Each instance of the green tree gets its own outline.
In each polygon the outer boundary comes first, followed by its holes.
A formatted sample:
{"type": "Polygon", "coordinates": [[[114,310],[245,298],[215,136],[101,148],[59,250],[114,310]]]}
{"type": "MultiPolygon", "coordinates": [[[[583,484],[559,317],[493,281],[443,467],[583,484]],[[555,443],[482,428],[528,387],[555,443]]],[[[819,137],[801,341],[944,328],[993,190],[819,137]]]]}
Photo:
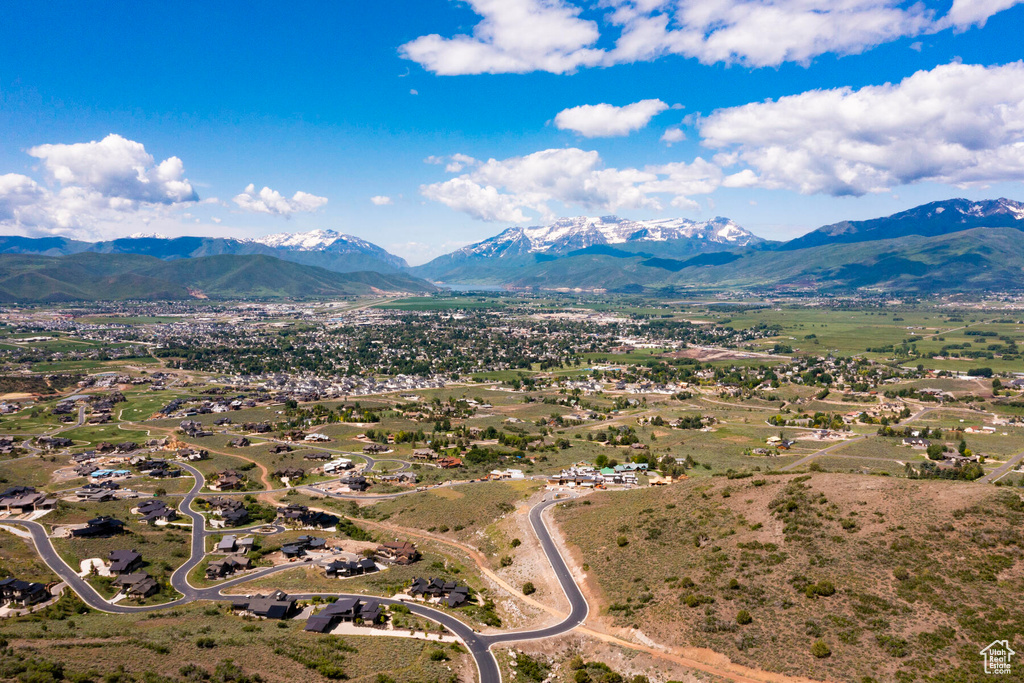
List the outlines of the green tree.
{"type": "Polygon", "coordinates": [[[811,653],[814,657],[821,659],[829,657],[832,653],[831,649],[824,641],[819,639],[812,644],[811,653]]]}

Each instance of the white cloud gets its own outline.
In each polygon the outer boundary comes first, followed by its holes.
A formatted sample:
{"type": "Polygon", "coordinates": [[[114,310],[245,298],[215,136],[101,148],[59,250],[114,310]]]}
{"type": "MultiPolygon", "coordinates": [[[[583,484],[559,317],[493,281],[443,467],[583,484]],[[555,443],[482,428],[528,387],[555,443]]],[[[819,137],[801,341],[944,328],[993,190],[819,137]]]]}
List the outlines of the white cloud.
{"type": "Polygon", "coordinates": [[[949,26],[959,30],[965,30],[973,26],[984,26],[992,15],[1022,3],[1024,0],[954,0],[950,10],[940,23],[941,28],[949,26]]]}
{"type": "Polygon", "coordinates": [[[812,91],[789,97],[716,111],[697,124],[705,146],[723,151],[715,159],[721,166],[741,165],[747,168],[726,179],[729,185],[748,187],[755,183],[765,188],[789,188],[805,193],[852,195],[885,191],[893,186],[923,181],[963,184],[1024,180],[1024,62],[989,67],[954,63],[915,73],[897,84],[812,91]]]}
{"type": "Polygon", "coordinates": [[[474,165],[477,163],[476,159],[467,155],[457,153],[448,158],[451,160],[446,164],[445,170],[449,173],[457,173],[467,166],[474,165]]]}
{"type": "Polygon", "coordinates": [[[501,194],[495,186],[484,186],[466,177],[457,177],[445,182],[422,186],[420,191],[428,199],[442,203],[454,210],[462,212],[481,220],[519,223],[527,221],[517,198],[506,194],[501,194]]]}
{"type": "Polygon", "coordinates": [[[555,215],[553,204],[613,212],[625,209],[662,210],[662,196],[670,197],[670,205],[680,208],[695,209],[697,205],[685,195],[711,193],[721,182],[723,173],[717,165],[697,157],[692,164],[679,163],[643,168],[606,168],[597,152],[570,148],[544,150],[525,156],[499,160],[491,159],[476,166],[470,171],[447,181],[421,186],[421,193],[428,199],[439,202],[480,220],[522,223],[532,220],[532,213],[548,220],[555,215]]]}
{"type": "Polygon", "coordinates": [[[40,187],[33,179],[23,175],[10,173],[12,174],[0,175],[0,222],[17,222],[36,223],[35,218],[30,218],[29,213],[47,194],[44,188],[40,187]]]}
{"type": "Polygon", "coordinates": [[[391,197],[382,195],[378,195],[370,198],[370,200],[374,205],[379,206],[384,206],[393,204],[391,197]]]}
{"type": "Polygon", "coordinates": [[[562,0],[466,0],[474,12],[484,18],[474,27],[472,36],[463,34],[448,38],[435,34],[420,37],[402,46],[401,54],[440,75],[495,73],[523,73],[538,70],[560,73],[572,72],[579,67],[596,65],[602,60],[603,51],[590,47],[600,38],[597,23],[579,18],[580,8],[562,0]]]}
{"type": "Polygon", "coordinates": [[[805,63],[824,53],[855,54],[882,43],[923,32],[931,25],[931,13],[918,3],[905,8],[900,0],[734,0],[713,2],[708,0],[683,0],[677,3],[613,0],[614,8],[609,20],[621,28],[621,35],[608,56],[608,62],[617,63],[651,60],[668,53],[697,59],[703,63],[738,63],[753,67],[776,66],[785,62],[805,63]]]}
{"type": "Polygon", "coordinates": [[[665,131],[661,138],[661,141],[669,145],[683,141],[687,138],[685,134],[680,128],[670,128],[665,131]]]}
{"type": "Polygon", "coordinates": [[[897,39],[931,33],[951,27],[961,30],[983,25],[993,15],[1017,4],[1023,0],[955,0],[947,16],[938,17],[922,4],[896,0],[603,0],[598,5],[600,23],[580,18],[583,0],[468,0],[469,6],[482,18],[471,33],[447,38],[434,34],[418,38],[401,47],[402,55],[441,75],[545,71],[561,74],[585,67],[647,61],[671,54],[697,59],[703,63],[737,63],[753,67],[776,66],[786,62],[806,63],[822,54],[852,55],[897,39]],[[595,47],[601,37],[612,46],[608,49],[595,47]]]}
{"type": "Polygon", "coordinates": [[[183,162],[177,157],[171,157],[157,164],[142,144],[112,133],[100,141],[70,144],[45,144],[30,148],[28,154],[41,160],[51,178],[66,187],[76,187],[108,197],[135,202],[168,204],[197,201],[198,197],[190,182],[184,176],[183,162]]]}
{"type": "Polygon", "coordinates": [[[642,188],[644,192],[670,194],[674,196],[673,205],[678,207],[680,202],[689,202],[686,195],[709,194],[721,185],[723,173],[720,167],[697,156],[692,163],[676,162],[659,166],[648,166],[647,170],[657,175],[659,179],[646,183],[642,188]]]}
{"type": "Polygon", "coordinates": [[[243,210],[260,213],[288,216],[294,213],[305,212],[312,212],[324,206],[328,202],[327,198],[317,196],[301,191],[297,191],[290,200],[278,192],[265,186],[257,193],[254,184],[249,184],[242,193],[234,197],[233,201],[243,210]]]}
{"type": "Polygon", "coordinates": [[[588,138],[599,137],[624,136],[646,126],[653,117],[670,107],[659,99],[648,99],[620,107],[604,103],[593,105],[583,105],[563,110],[557,114],[554,121],[557,128],[564,130],[572,130],[588,138]]]}
{"type": "Polygon", "coordinates": [[[0,227],[29,235],[71,235],[78,238],[107,236],[110,230],[129,224],[134,226],[169,220],[178,207],[195,205],[199,200],[191,182],[185,177],[183,163],[176,156],[157,163],[140,143],[112,134],[99,141],[70,144],[44,144],[30,148],[27,153],[40,160],[50,187],[24,175],[8,174],[0,176],[0,227]]]}
{"type": "Polygon", "coordinates": [[[467,166],[474,165],[478,163],[476,159],[470,156],[459,153],[448,156],[441,156],[431,155],[424,159],[424,163],[436,165],[445,165],[446,172],[451,173],[457,173],[467,166]]]}
{"type": "MultiPolygon", "coordinates": [[[[574,148],[545,150],[524,156],[467,164],[468,169],[452,179],[420,187],[425,197],[482,220],[523,223],[537,215],[544,219],[567,207],[613,212],[625,209],[660,211],[667,206],[695,210],[694,196],[709,195],[721,187],[787,189],[807,194],[858,195],[888,191],[892,187],[926,181],[960,186],[1024,180],[1024,62],[989,67],[954,63],[916,73],[895,84],[810,91],[797,95],[720,110],[693,121],[703,146],[716,151],[712,158],[633,168],[607,168],[597,152],[574,148]]],[[[680,129],[670,129],[663,137],[668,143],[684,137],[680,129]]]]}

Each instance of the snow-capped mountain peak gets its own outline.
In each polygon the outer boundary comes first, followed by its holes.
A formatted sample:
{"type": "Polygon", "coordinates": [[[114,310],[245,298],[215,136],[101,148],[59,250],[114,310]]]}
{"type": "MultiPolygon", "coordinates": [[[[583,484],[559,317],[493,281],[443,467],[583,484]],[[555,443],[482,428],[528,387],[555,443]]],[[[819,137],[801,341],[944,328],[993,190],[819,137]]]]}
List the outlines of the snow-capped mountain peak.
{"type": "Polygon", "coordinates": [[[961,209],[961,213],[978,217],[988,217],[998,215],[1008,215],[1017,220],[1024,220],[1024,203],[1019,202],[1005,198],[1001,198],[994,200],[990,200],[979,202],[973,202],[965,209],[961,209]]]}
{"type": "Polygon", "coordinates": [[[319,229],[303,233],[278,233],[256,238],[251,238],[240,240],[245,242],[262,244],[269,247],[302,251],[315,251],[325,249],[341,239],[345,239],[362,242],[356,238],[347,236],[332,230],[323,230],[319,229]]]}
{"type": "Polygon", "coordinates": [[[171,239],[166,236],[159,233],[154,233],[136,232],[128,235],[127,239],[171,239]]]}
{"type": "Polygon", "coordinates": [[[401,258],[393,255],[376,245],[360,238],[328,229],[319,229],[301,233],[280,233],[254,238],[246,238],[238,241],[250,244],[257,244],[277,250],[296,252],[326,252],[330,254],[365,254],[373,258],[384,262],[397,269],[405,268],[409,265],[401,258]]]}
{"type": "Polygon", "coordinates": [[[612,216],[593,217],[582,216],[559,219],[549,225],[509,228],[492,238],[464,248],[462,252],[468,255],[487,256],[518,255],[529,253],[550,254],[554,255],[598,245],[612,245],[641,242],[663,242],[683,240],[740,247],[758,243],[763,241],[727,218],[719,217],[706,221],[695,221],[683,218],[674,218],[643,220],[630,220],[612,216]]]}

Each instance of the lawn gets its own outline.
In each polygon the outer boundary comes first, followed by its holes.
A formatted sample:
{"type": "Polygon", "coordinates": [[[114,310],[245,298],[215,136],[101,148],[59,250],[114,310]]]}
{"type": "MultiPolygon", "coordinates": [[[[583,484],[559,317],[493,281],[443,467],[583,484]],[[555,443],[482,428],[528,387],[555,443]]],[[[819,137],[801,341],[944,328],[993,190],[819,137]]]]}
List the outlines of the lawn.
{"type": "MultiPolygon", "coordinates": [[[[65,431],[60,435],[75,441],[74,450],[80,449],[87,450],[93,448],[102,441],[115,444],[128,441],[144,444],[151,437],[150,432],[123,428],[115,424],[106,425],[86,425],[65,431]]],[[[151,436],[159,436],[157,433],[151,436]]]]}

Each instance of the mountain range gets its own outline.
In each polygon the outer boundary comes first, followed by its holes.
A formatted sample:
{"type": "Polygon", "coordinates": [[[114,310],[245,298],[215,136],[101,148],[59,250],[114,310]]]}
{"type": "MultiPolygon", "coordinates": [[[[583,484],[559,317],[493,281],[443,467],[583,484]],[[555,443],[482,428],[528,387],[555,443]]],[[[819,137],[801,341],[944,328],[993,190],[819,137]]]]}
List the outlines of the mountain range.
{"type": "Polygon", "coordinates": [[[703,223],[676,221],[624,221],[613,218],[563,220],[545,228],[508,229],[495,237],[464,248],[411,271],[436,282],[482,285],[503,285],[510,288],[604,290],[624,292],[670,293],[687,289],[735,289],[765,287],[828,291],[889,290],[922,292],[1024,289],[1024,204],[1006,199],[979,201],[955,199],[923,205],[888,217],[862,221],[848,221],[822,227],[790,242],[766,242],[722,217],[703,223]]]}
{"type": "MultiPolygon", "coordinates": [[[[627,292],[668,293],[688,289],[734,289],[766,287],[829,291],[868,289],[924,292],[1024,290],[1024,204],[1004,198],[980,201],[953,199],[930,203],[886,217],[827,225],[788,242],[768,242],[721,216],[704,222],[685,219],[628,220],[613,216],[563,218],[545,226],[515,227],[416,267],[364,240],[328,230],[276,235],[247,240],[198,237],[165,238],[151,235],[92,243],[56,238],[0,237],[0,300],[58,300],[99,295],[84,281],[88,270],[69,271],[67,278],[50,261],[16,260],[13,256],[62,257],[77,268],[85,256],[149,256],[148,271],[135,261],[111,261],[111,276],[134,281],[151,271],[158,281],[168,276],[178,296],[192,288],[209,296],[328,296],[331,291],[430,291],[431,283],[502,286],[510,288],[605,290],[627,292]],[[280,277],[280,286],[253,278],[245,260],[258,257],[262,267],[280,277]],[[340,274],[352,276],[344,280],[330,279],[340,274]],[[212,263],[224,273],[216,277],[212,263]],[[177,279],[189,273],[193,280],[177,279]]],[[[147,281],[139,296],[115,298],[157,298],[163,284],[147,281]]]]}
{"type": "Polygon", "coordinates": [[[388,252],[376,245],[356,237],[329,230],[316,230],[305,233],[283,233],[250,239],[239,239],[212,237],[187,237],[169,238],[158,235],[136,234],[131,237],[99,242],[83,242],[60,237],[30,238],[15,236],[0,236],[0,254],[31,254],[59,256],[88,252],[116,254],[140,254],[167,260],[222,255],[262,255],[302,264],[321,267],[337,272],[373,271],[393,274],[409,267],[405,260],[388,252]]]}
{"type": "Polygon", "coordinates": [[[37,303],[70,301],[179,300],[194,298],[237,299],[293,298],[298,299],[340,297],[390,292],[421,293],[437,291],[433,285],[403,273],[352,272],[339,273],[315,266],[307,266],[264,255],[221,255],[167,260],[136,254],[83,252],[64,256],[0,254],[0,303],[37,303]]]}
{"type": "Polygon", "coordinates": [[[547,226],[508,228],[496,236],[440,257],[424,265],[412,268],[411,272],[437,282],[500,282],[536,264],[584,255],[631,256],[683,256],[742,247],[755,247],[766,242],[728,219],[720,217],[701,222],[680,218],[648,220],[629,220],[611,216],[562,218],[547,226]]]}

